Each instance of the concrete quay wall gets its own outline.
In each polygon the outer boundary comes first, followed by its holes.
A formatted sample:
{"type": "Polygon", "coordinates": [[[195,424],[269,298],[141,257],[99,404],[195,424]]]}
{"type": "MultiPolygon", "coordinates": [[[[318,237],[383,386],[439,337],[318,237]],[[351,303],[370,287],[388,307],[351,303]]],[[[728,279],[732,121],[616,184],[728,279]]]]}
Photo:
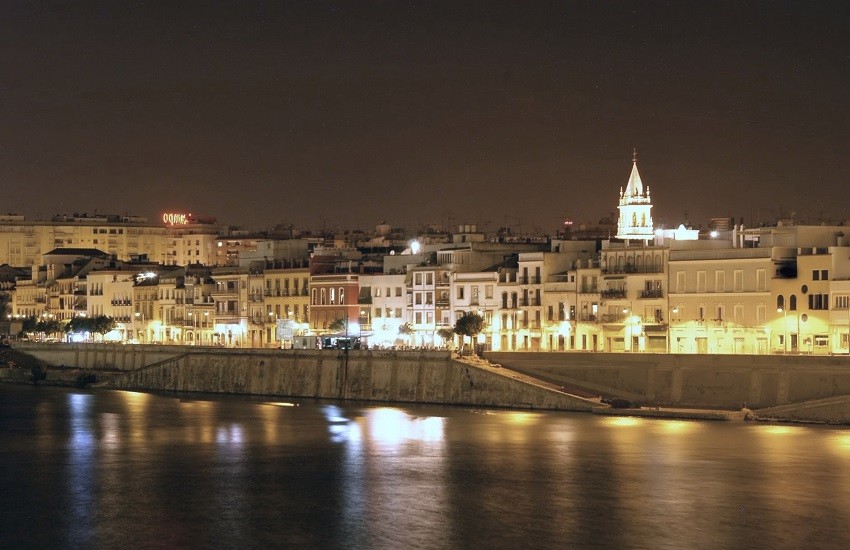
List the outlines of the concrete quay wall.
{"type": "Polygon", "coordinates": [[[392,351],[352,350],[347,354],[337,350],[242,350],[177,346],[16,344],[15,348],[52,365],[110,371],[103,379],[106,386],[121,389],[154,390],[378,401],[577,411],[589,411],[598,403],[557,391],[554,385],[536,383],[479,360],[461,361],[444,351],[392,351]]]}
{"type": "Polygon", "coordinates": [[[846,356],[789,356],[641,354],[593,353],[556,353],[488,352],[484,356],[492,362],[548,382],[595,392],[601,395],[621,397],[647,406],[740,409],[744,406],[776,419],[836,422],[846,422],[850,417],[850,359],[846,356]]]}

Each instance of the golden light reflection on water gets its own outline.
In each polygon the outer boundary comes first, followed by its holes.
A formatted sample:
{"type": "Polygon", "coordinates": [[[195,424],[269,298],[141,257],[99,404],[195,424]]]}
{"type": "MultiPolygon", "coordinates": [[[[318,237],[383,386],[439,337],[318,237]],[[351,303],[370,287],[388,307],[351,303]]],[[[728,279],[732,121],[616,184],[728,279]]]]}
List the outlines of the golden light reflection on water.
{"type": "Polygon", "coordinates": [[[603,420],[603,425],[611,426],[616,427],[630,427],[637,426],[642,423],[641,419],[634,417],[625,416],[621,417],[617,416],[613,416],[607,417],[603,420]]]}
{"type": "Polygon", "coordinates": [[[777,425],[766,425],[764,426],[760,426],[756,428],[757,433],[764,435],[780,436],[797,435],[802,433],[801,429],[789,426],[777,425]]]}
{"type": "Polygon", "coordinates": [[[835,452],[841,456],[850,457],[850,431],[840,431],[842,432],[837,432],[831,435],[828,439],[831,445],[830,446],[835,452]]]}
{"type": "Polygon", "coordinates": [[[657,422],[657,429],[664,433],[675,435],[684,435],[701,429],[702,425],[695,421],[675,420],[662,420],[657,422]]]}
{"type": "Polygon", "coordinates": [[[438,416],[416,416],[395,407],[383,407],[364,410],[354,418],[348,418],[340,407],[329,405],[323,409],[333,441],[343,444],[345,449],[342,486],[344,522],[355,525],[371,518],[382,518],[371,523],[372,536],[390,541],[394,533],[403,532],[423,547],[445,547],[445,533],[439,514],[432,514],[433,510],[445,509],[447,505],[445,450],[446,444],[446,419],[438,416]],[[408,475],[412,468],[427,479],[428,490],[424,492],[414,484],[398,483],[408,475]]]}

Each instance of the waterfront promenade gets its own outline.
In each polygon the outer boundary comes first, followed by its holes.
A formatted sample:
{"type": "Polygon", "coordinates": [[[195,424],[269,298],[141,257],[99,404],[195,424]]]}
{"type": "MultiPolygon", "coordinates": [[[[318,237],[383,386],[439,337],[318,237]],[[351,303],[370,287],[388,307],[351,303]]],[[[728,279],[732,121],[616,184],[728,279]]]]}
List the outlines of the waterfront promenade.
{"type": "MultiPolygon", "coordinates": [[[[97,385],[124,389],[287,396],[370,401],[576,411],[681,418],[720,419],[756,418],[850,424],[850,363],[846,357],[629,354],[529,353],[485,353],[483,357],[460,358],[447,351],[433,350],[378,351],[374,350],[242,350],[197,347],[94,344],[49,344],[15,343],[15,352],[47,366],[46,383],[72,384],[80,380],[81,373],[96,373],[97,385]]],[[[28,382],[26,369],[0,369],[0,379],[28,382]]]]}

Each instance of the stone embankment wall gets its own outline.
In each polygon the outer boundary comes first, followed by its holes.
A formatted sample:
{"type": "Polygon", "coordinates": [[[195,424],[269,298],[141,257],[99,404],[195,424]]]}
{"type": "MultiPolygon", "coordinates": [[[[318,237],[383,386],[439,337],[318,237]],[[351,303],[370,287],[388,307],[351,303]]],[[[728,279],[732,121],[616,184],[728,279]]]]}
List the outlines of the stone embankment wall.
{"type": "Polygon", "coordinates": [[[60,345],[16,344],[16,348],[52,365],[105,371],[105,385],[115,388],[338,399],[543,409],[552,410],[587,411],[599,403],[562,393],[554,385],[538,383],[478,360],[458,360],[446,351],[389,351],[351,350],[348,354],[335,350],[239,350],[201,347],[94,345],[78,344],[60,345]]]}
{"type": "Polygon", "coordinates": [[[850,422],[850,359],[846,356],[809,356],[693,355],[643,354],[487,352],[484,356],[492,362],[551,383],[592,391],[601,395],[621,397],[641,404],[662,407],[691,407],[737,409],[744,407],[760,411],[763,416],[792,420],[850,422]]]}

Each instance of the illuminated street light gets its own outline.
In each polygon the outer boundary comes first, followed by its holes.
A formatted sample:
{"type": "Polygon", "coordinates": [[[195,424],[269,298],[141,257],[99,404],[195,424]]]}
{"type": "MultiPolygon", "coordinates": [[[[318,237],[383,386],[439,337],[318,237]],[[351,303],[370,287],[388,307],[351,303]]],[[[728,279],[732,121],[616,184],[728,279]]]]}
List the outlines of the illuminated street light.
{"type": "Polygon", "coordinates": [[[678,313],[678,307],[674,306],[670,308],[670,316],[668,317],[667,330],[667,354],[671,353],[672,349],[672,315],[678,313]]]}

